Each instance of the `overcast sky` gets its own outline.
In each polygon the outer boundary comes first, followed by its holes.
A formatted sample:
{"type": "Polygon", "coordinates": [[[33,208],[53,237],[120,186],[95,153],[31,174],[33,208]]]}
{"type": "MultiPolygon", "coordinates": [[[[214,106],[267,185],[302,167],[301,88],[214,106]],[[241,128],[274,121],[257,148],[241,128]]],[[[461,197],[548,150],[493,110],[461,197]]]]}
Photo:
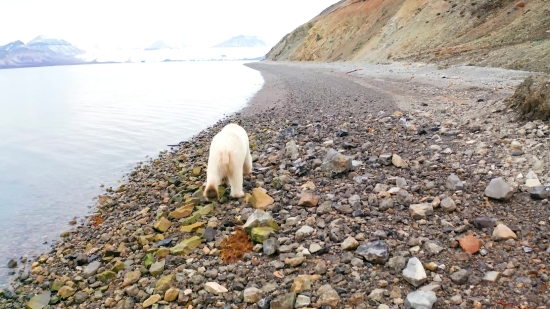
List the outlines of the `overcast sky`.
{"type": "Polygon", "coordinates": [[[315,16],[338,0],[192,0],[162,0],[150,1],[128,0],[0,0],[0,46],[16,40],[21,40],[26,43],[38,35],[65,39],[74,44],[82,46],[91,46],[95,44],[123,47],[145,47],[158,39],[174,45],[183,44],[197,46],[211,46],[234,36],[241,35],[254,35],[264,39],[269,45],[274,44],[286,34],[315,16]]]}

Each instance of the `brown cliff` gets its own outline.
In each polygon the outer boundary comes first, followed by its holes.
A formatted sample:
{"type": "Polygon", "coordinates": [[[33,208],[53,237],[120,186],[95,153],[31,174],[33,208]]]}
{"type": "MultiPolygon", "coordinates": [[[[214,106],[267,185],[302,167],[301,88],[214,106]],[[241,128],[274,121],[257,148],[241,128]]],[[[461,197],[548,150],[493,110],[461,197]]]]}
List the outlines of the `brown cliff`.
{"type": "Polygon", "coordinates": [[[360,61],[375,62],[398,61],[415,61],[448,64],[465,64],[537,71],[550,72],[550,1],[538,0],[525,1],[509,0],[450,1],[438,0],[343,0],[328,8],[315,18],[286,35],[265,57],[269,60],[292,61],[360,61]]]}

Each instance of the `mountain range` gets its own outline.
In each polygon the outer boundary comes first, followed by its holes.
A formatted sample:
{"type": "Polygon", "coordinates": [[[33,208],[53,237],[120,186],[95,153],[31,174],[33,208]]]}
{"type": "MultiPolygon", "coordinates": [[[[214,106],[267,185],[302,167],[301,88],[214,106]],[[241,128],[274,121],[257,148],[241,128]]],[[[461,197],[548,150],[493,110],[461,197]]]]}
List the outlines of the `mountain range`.
{"type": "MultiPolygon", "coordinates": [[[[138,49],[126,50],[119,48],[110,48],[102,47],[98,44],[86,50],[79,48],[64,40],[51,38],[41,35],[26,43],[18,40],[0,47],[0,69],[5,68],[33,67],[40,66],[68,65],[104,62],[124,62],[131,61],[137,53],[144,52],[148,53],[155,52],[168,52],[172,53],[186,47],[185,45],[177,46],[171,46],[160,40],[154,42],[143,49],[138,49]]],[[[243,36],[241,35],[217,44],[215,47],[239,47],[243,48],[254,47],[267,47],[264,41],[252,36],[243,36]]],[[[261,54],[253,55],[253,57],[263,56],[267,50],[261,54]]]]}

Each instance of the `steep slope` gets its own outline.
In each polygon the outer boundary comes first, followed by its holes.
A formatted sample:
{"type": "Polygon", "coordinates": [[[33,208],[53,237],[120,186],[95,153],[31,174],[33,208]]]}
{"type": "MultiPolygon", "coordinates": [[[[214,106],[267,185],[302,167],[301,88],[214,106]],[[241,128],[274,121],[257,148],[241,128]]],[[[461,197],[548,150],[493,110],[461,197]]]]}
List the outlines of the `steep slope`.
{"type": "Polygon", "coordinates": [[[254,36],[247,36],[239,35],[241,36],[234,37],[218,44],[213,47],[265,47],[267,46],[265,42],[258,38],[254,36]]]}
{"type": "Polygon", "coordinates": [[[265,57],[269,60],[304,61],[341,61],[345,60],[377,62],[390,61],[419,61],[436,62],[444,64],[470,64],[550,72],[550,2],[541,0],[522,1],[510,0],[482,0],[476,1],[438,0],[343,0],[328,8],[315,18],[286,35],[265,57]]]}

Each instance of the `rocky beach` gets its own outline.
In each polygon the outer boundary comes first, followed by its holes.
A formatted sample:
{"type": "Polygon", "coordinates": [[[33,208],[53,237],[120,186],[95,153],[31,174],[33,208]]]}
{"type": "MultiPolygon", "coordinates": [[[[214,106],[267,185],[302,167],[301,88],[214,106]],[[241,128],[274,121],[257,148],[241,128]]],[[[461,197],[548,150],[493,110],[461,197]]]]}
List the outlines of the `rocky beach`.
{"type": "Polygon", "coordinates": [[[107,189],[98,199],[95,211],[62,235],[51,251],[39,256],[9,261],[15,273],[10,287],[0,291],[0,308],[260,308],[265,309],[324,308],[547,308],[550,304],[548,265],[550,261],[548,188],[550,184],[549,125],[541,121],[519,121],[517,112],[507,106],[507,99],[525,78],[535,73],[469,66],[441,67],[415,63],[366,64],[362,63],[292,63],[263,61],[247,65],[263,74],[265,85],[242,112],[231,116],[150,161],[139,163],[120,187],[107,189]],[[206,202],[202,196],[209,146],[212,136],[231,121],[248,130],[254,163],[253,175],[244,179],[245,199],[229,199],[229,187],[219,202],[206,202]]]}

